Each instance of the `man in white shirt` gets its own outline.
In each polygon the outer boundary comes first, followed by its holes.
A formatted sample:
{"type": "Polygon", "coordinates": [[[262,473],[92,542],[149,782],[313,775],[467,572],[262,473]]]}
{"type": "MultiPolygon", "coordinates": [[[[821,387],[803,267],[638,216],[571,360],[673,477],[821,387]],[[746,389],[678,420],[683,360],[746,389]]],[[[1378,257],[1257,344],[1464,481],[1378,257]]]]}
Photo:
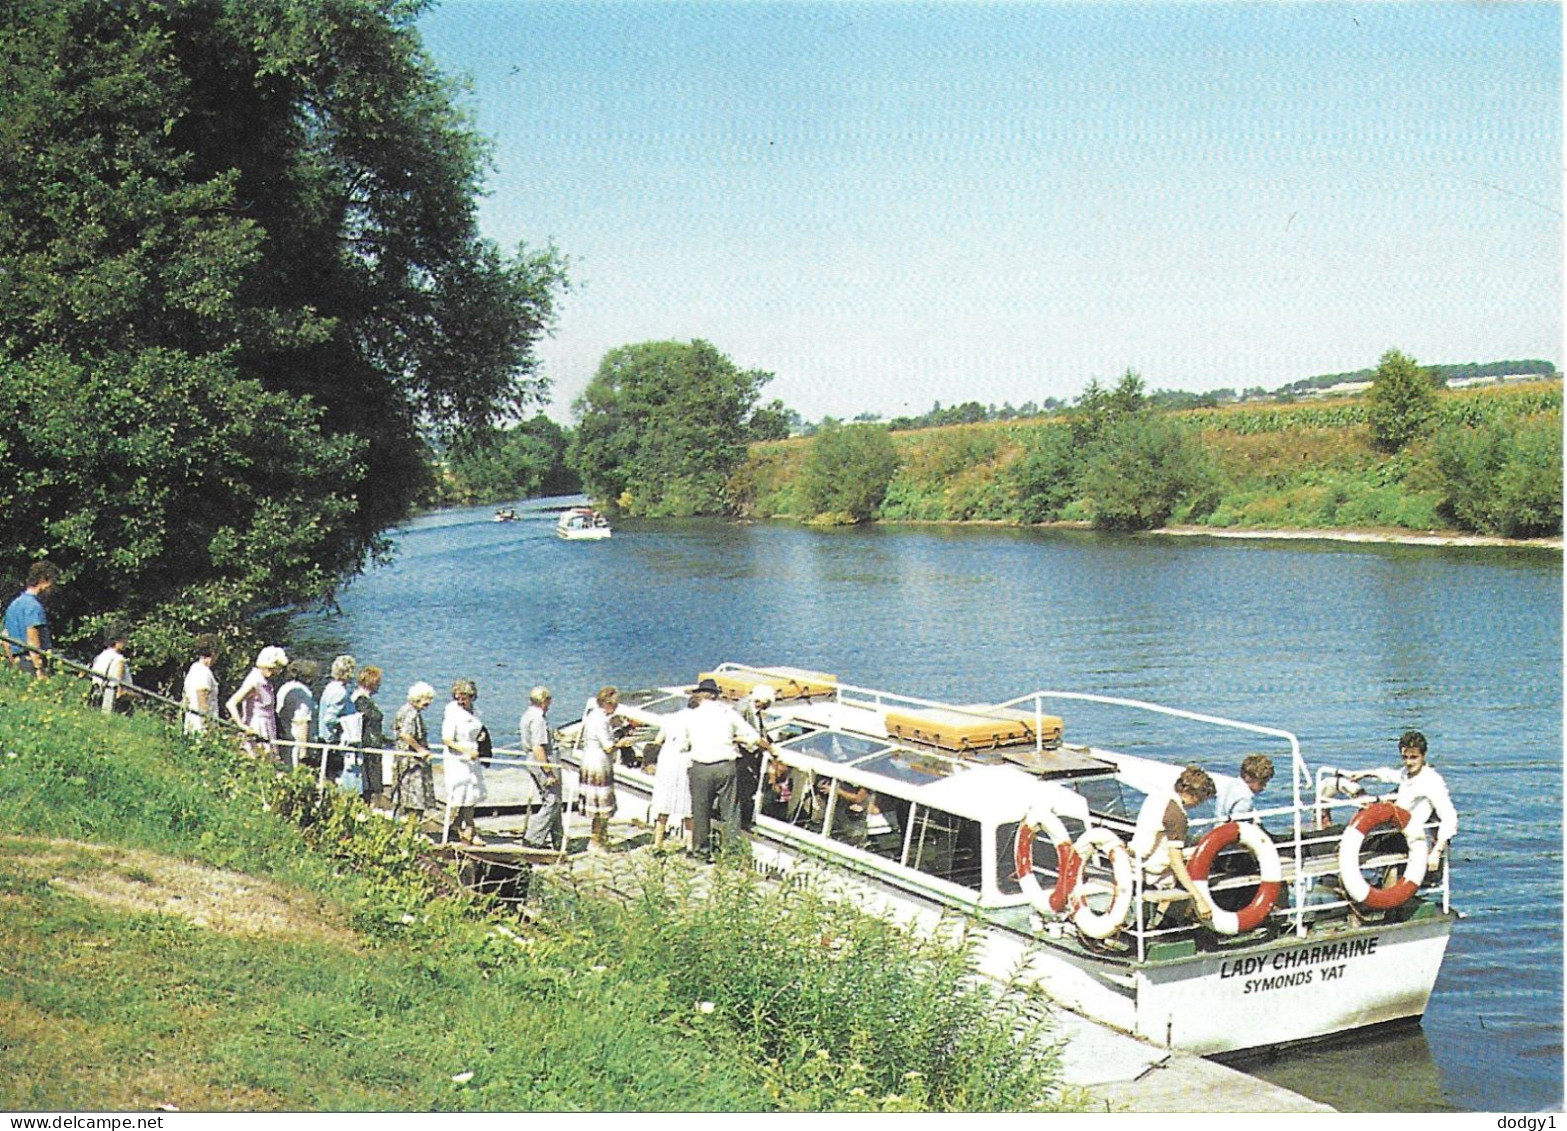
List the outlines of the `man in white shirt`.
{"type": "Polygon", "coordinates": [[[1383,768],[1352,772],[1344,775],[1352,780],[1371,779],[1398,786],[1393,803],[1411,813],[1415,805],[1424,799],[1429,804],[1438,821],[1436,840],[1428,858],[1428,867],[1434,871],[1440,864],[1443,852],[1458,830],[1458,817],[1444,780],[1438,772],[1427,763],[1428,743],[1422,732],[1412,730],[1404,733],[1398,741],[1402,770],[1383,768]]]}
{"type": "Polygon", "coordinates": [[[1251,816],[1254,811],[1254,796],[1262,791],[1275,774],[1275,769],[1270,758],[1260,754],[1251,754],[1242,761],[1239,779],[1230,779],[1219,789],[1215,803],[1216,815],[1221,822],[1245,819],[1251,816]]]}
{"type": "Polygon", "coordinates": [[[740,753],[737,743],[772,751],[772,743],[730,708],[718,702],[720,690],[715,681],[710,678],[701,680],[694,693],[701,701],[688,712],[682,743],[689,752],[690,765],[688,769],[693,813],[693,851],[699,858],[712,859],[711,822],[713,805],[716,800],[723,829],[722,839],[726,853],[739,843],[740,831],[736,798],[736,761],[740,753]]]}

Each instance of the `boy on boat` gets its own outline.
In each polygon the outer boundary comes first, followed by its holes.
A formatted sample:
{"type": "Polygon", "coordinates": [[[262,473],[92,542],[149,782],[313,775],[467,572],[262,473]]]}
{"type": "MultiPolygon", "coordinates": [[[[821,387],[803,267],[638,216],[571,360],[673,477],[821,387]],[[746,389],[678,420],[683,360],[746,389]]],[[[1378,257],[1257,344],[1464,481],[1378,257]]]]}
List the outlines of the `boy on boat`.
{"type": "Polygon", "coordinates": [[[1213,909],[1188,873],[1184,852],[1189,826],[1188,812],[1193,807],[1214,796],[1216,791],[1211,776],[1193,764],[1182,771],[1170,792],[1150,794],[1141,808],[1131,843],[1132,852],[1143,869],[1145,887],[1172,890],[1178,885],[1188,894],[1197,917],[1205,922],[1212,918],[1213,909]]]}
{"type": "Polygon", "coordinates": [[[1445,848],[1458,831],[1458,817],[1444,779],[1427,761],[1429,743],[1421,731],[1409,730],[1398,739],[1401,769],[1383,768],[1349,772],[1343,776],[1355,781],[1370,779],[1398,786],[1393,803],[1409,812],[1422,800],[1428,803],[1438,822],[1436,839],[1428,858],[1428,868],[1438,868],[1445,848]]]}

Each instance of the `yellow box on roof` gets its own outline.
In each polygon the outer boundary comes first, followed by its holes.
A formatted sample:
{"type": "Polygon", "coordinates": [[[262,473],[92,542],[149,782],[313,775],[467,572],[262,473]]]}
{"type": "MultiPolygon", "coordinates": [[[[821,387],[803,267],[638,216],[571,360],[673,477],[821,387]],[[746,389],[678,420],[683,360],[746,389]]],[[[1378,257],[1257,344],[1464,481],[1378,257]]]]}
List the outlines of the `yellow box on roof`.
{"type": "MultiPolygon", "coordinates": [[[[1023,717],[1022,712],[989,713],[951,708],[931,708],[916,710],[888,710],[886,717],[886,727],[890,736],[953,751],[983,750],[1035,742],[1034,716],[1023,717]]],[[[1050,747],[1059,745],[1064,730],[1061,717],[1047,715],[1040,719],[1043,746],[1050,747]]]]}
{"type": "Polygon", "coordinates": [[[719,672],[703,672],[698,679],[713,679],[718,685],[724,698],[739,699],[748,696],[757,684],[767,684],[773,688],[778,700],[808,699],[832,695],[837,691],[838,679],[835,675],[782,666],[778,667],[732,668],[719,672]]]}

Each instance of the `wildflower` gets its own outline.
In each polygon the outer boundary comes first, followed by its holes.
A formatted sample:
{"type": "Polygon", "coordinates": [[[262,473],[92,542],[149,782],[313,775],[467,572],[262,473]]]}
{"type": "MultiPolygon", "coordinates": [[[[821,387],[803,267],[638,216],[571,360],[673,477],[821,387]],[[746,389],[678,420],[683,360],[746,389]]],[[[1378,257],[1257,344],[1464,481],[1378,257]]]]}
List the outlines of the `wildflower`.
{"type": "Polygon", "coordinates": [[[913,1080],[921,1078],[923,1074],[917,1070],[911,1070],[904,1073],[904,1080],[913,1080]]]}
{"type": "Polygon", "coordinates": [[[408,925],[414,924],[417,920],[412,914],[405,913],[401,918],[401,923],[408,925]]]}
{"type": "MultiPolygon", "coordinates": [[[[592,973],[602,973],[607,971],[608,967],[605,965],[596,965],[590,968],[592,973]]],[[[704,1003],[711,1007],[711,1003],[704,1003]]]]}
{"type": "Polygon", "coordinates": [[[474,1078],[475,1074],[472,1070],[452,1075],[451,1078],[452,1082],[459,1085],[465,1084],[474,1078]]]}
{"type": "Polygon", "coordinates": [[[697,1011],[704,1014],[711,1014],[715,1008],[715,1004],[710,1001],[701,1001],[696,1004],[697,1011]]]}

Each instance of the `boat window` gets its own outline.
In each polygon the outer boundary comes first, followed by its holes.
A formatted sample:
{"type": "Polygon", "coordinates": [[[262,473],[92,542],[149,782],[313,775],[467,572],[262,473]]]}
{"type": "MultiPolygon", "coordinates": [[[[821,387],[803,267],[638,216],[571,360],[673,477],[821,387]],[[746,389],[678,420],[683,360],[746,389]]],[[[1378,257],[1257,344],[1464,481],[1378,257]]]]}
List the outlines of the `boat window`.
{"type": "Polygon", "coordinates": [[[937,780],[949,776],[962,768],[961,764],[942,757],[909,751],[893,750],[886,754],[859,763],[859,768],[877,773],[904,782],[917,785],[937,780]]]}
{"type": "Polygon", "coordinates": [[[769,716],[763,716],[767,721],[767,728],[768,736],[776,745],[789,742],[803,735],[811,733],[819,728],[799,720],[775,721],[769,716]]]}
{"type": "Polygon", "coordinates": [[[1092,812],[1114,817],[1135,820],[1145,796],[1141,791],[1112,777],[1062,782],[1085,798],[1092,812]]]}
{"type": "Polygon", "coordinates": [[[825,731],[807,735],[787,743],[788,751],[799,751],[837,763],[844,763],[887,750],[888,744],[881,741],[849,735],[834,731],[825,731]]]}
{"type": "Polygon", "coordinates": [[[660,703],[676,702],[684,704],[686,698],[660,688],[642,688],[637,691],[621,691],[621,706],[645,706],[652,708],[660,703]]]}
{"type": "Polygon", "coordinates": [[[981,827],[978,822],[926,806],[914,806],[912,836],[907,864],[934,877],[978,891],[982,883],[982,858],[981,827]]]}
{"type": "Polygon", "coordinates": [[[833,781],[821,776],[817,782],[818,795],[824,805],[828,797],[837,792],[827,835],[834,839],[891,860],[901,860],[904,842],[904,819],[910,806],[908,802],[895,798],[887,798],[885,804],[875,792],[862,785],[841,780],[833,781]]]}
{"type": "Polygon", "coordinates": [[[826,810],[826,779],[822,778],[818,789],[817,775],[766,754],[763,761],[760,795],[760,811],[763,816],[815,831],[820,831],[826,810]]]}

